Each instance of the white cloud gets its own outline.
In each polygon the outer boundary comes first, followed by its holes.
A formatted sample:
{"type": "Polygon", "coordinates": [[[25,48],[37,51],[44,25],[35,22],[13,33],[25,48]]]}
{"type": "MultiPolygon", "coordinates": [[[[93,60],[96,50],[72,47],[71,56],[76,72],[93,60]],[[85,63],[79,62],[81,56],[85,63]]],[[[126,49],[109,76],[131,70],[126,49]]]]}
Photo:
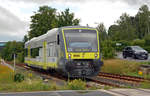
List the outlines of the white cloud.
{"type": "Polygon", "coordinates": [[[10,38],[17,37],[19,38],[13,38],[15,39],[19,40],[17,39],[23,39],[19,37],[22,35],[22,34],[26,26],[26,22],[22,21],[16,16],[8,10],[0,6],[0,15],[1,13],[0,20],[0,39],[2,42],[4,38],[10,39],[8,38],[12,37],[10,38]]]}

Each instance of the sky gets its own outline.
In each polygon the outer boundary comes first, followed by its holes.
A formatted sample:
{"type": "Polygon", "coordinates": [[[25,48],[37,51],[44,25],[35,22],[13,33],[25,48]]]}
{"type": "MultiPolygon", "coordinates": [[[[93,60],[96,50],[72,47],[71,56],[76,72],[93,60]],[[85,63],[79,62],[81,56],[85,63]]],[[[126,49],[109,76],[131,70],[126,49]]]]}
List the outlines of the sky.
{"type": "Polygon", "coordinates": [[[75,18],[77,18],[81,19],[81,21],[80,25],[85,26],[88,24],[91,27],[96,27],[99,23],[103,22],[107,29],[118,20],[121,15],[126,12],[127,13],[131,16],[133,16],[137,13],[139,8],[144,4],[148,5],[150,9],[150,0],[0,0],[0,41],[10,41],[14,40],[19,41],[23,40],[24,35],[31,29],[29,29],[31,18],[30,20],[30,16],[34,15],[34,11],[35,12],[38,10],[39,6],[47,5],[57,9],[58,12],[63,11],[67,8],[69,8],[71,12],[75,13],[75,18]]]}

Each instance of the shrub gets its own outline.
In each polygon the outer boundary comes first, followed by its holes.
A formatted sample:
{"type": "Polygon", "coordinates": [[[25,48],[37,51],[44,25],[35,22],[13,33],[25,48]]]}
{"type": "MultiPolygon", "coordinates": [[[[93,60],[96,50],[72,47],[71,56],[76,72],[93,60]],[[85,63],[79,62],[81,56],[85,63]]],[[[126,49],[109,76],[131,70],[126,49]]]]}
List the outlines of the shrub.
{"type": "Polygon", "coordinates": [[[16,75],[15,73],[14,80],[16,82],[22,82],[24,79],[24,75],[23,75],[19,73],[17,73],[16,75]]]}
{"type": "Polygon", "coordinates": [[[146,46],[142,48],[144,48],[144,49],[150,53],[150,46],[146,46]]]}
{"type": "Polygon", "coordinates": [[[102,44],[102,50],[101,48],[103,58],[106,59],[113,58],[115,55],[115,51],[113,47],[112,46],[112,42],[110,41],[104,41],[102,44]]]}
{"type": "Polygon", "coordinates": [[[145,43],[145,40],[136,39],[130,43],[133,44],[131,45],[138,46],[136,45],[143,47],[144,47],[145,43]]]}
{"type": "Polygon", "coordinates": [[[72,90],[82,90],[86,89],[86,83],[80,79],[75,79],[75,80],[68,82],[67,87],[68,88],[72,90]]]}
{"type": "Polygon", "coordinates": [[[17,53],[17,57],[18,61],[22,63],[23,61],[24,63],[24,52],[19,52],[21,53],[17,53]]]}
{"type": "Polygon", "coordinates": [[[148,46],[150,45],[150,35],[148,35],[144,38],[145,40],[145,45],[148,46]]]}

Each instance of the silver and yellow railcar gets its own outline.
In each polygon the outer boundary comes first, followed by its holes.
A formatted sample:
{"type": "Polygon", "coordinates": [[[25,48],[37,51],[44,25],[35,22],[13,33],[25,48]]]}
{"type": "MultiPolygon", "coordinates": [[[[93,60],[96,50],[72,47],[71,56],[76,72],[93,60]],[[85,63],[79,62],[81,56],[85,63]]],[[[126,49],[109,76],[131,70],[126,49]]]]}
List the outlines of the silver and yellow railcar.
{"type": "Polygon", "coordinates": [[[25,63],[31,66],[48,70],[54,69],[61,73],[63,75],[73,77],[87,77],[96,76],[99,72],[102,65],[101,57],[100,52],[100,43],[99,38],[98,31],[94,28],[79,26],[66,26],[68,27],[55,28],[49,31],[45,34],[38,37],[36,37],[25,43],[26,55],[25,59],[25,63]]]}

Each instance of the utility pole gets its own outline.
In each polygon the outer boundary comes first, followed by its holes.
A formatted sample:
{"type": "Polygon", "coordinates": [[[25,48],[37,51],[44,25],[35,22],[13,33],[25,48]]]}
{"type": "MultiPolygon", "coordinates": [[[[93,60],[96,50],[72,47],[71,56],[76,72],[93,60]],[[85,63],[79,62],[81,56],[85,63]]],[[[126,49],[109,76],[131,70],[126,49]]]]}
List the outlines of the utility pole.
{"type": "Polygon", "coordinates": [[[16,59],[16,54],[14,52],[14,70],[13,70],[15,74],[15,68],[16,64],[15,57],[16,59]]]}

